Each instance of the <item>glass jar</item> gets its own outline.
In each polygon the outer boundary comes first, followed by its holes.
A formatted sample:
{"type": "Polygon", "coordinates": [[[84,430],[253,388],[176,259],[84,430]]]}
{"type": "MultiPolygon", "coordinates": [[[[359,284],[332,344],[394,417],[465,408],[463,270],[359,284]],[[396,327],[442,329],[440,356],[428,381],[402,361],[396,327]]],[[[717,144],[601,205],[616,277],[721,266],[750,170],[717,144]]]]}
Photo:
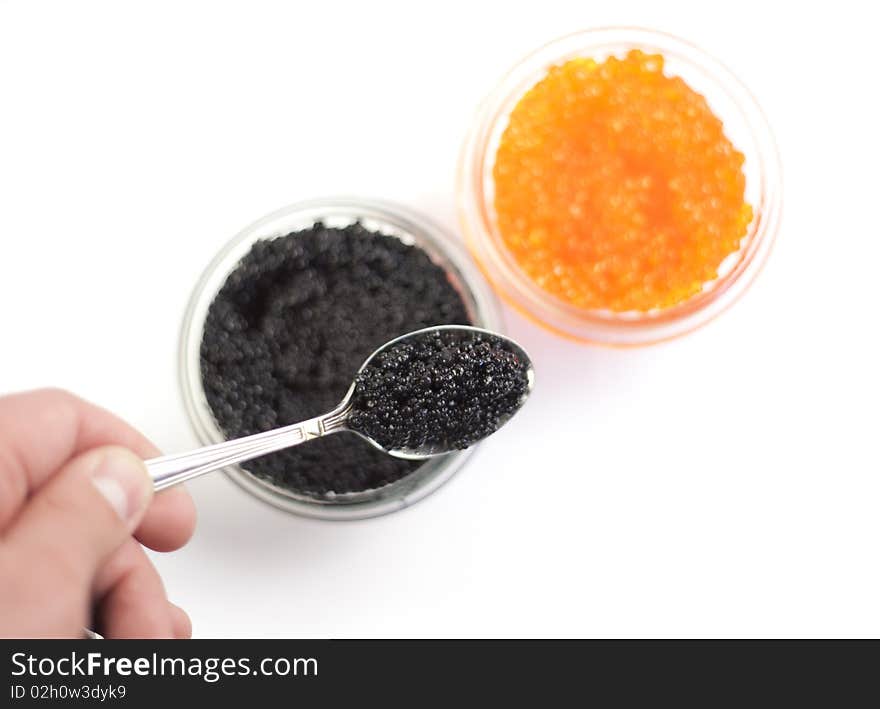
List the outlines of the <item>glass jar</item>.
{"type": "MultiPolygon", "coordinates": [[[[179,369],[183,397],[188,415],[199,441],[204,445],[225,441],[207,402],[201,378],[200,347],[208,308],[229,274],[258,240],[274,238],[311,227],[319,221],[330,227],[343,227],[358,221],[369,230],[378,231],[419,247],[438,265],[442,267],[460,294],[474,325],[498,331],[502,325],[497,300],[463,248],[441,228],[421,215],[403,207],[380,201],[350,198],[333,198],[297,203],[265,216],[243,230],[226,245],[209,265],[196,285],[185,314],[180,340],[179,369]]],[[[253,495],[282,509],[305,516],[324,519],[362,519],[400,510],[425,497],[451,478],[474,452],[473,448],[429,459],[412,473],[384,487],[365,491],[314,497],[271,484],[239,466],[231,466],[225,472],[235,482],[253,495]]]]}
{"type": "Polygon", "coordinates": [[[578,32],[556,40],[540,48],[516,65],[485,100],[460,153],[457,181],[459,215],[466,241],[476,260],[499,294],[519,311],[549,329],[581,341],[618,346],[643,345],[676,337],[703,325],[731,305],[743,293],[765,262],[779,227],[782,197],[781,167],[774,137],[759,105],[745,86],[722,64],[693,45],[670,35],[638,28],[604,28],[578,32]],[[545,76],[550,67],[582,56],[600,61],[612,55],[621,57],[633,49],[664,55],[667,75],[678,76],[705,97],[714,113],[723,121],[726,135],[745,156],[746,199],[754,208],[754,217],[738,251],[721,264],[718,278],[705,285],[702,292],[677,305],[655,311],[622,313],[582,309],[564,302],[539,287],[522,271],[506,248],[497,227],[494,208],[493,165],[498,146],[510,114],[523,95],[545,76]]]}

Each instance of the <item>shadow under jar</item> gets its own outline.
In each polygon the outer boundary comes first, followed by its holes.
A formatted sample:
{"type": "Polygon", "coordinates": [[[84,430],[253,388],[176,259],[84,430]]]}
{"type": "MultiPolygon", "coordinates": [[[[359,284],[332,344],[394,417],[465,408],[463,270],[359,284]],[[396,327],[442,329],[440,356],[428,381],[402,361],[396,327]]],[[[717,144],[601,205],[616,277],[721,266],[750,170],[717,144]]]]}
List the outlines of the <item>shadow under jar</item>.
{"type": "MultiPolygon", "coordinates": [[[[361,363],[380,345],[411,330],[438,324],[470,324],[494,330],[501,327],[496,299],[459,244],[423,216],[399,206],[371,200],[339,198],[298,203],[264,217],[238,234],[209,265],[196,287],[186,313],[181,337],[180,375],[186,409],[201,444],[209,444],[279,426],[328,411],[341,400],[361,363]]],[[[376,516],[405,508],[437,489],[463,465],[473,448],[422,461],[393,459],[354,435],[340,434],[226,469],[230,478],[258,498],[298,515],[327,519],[358,519],[376,516]]]]}

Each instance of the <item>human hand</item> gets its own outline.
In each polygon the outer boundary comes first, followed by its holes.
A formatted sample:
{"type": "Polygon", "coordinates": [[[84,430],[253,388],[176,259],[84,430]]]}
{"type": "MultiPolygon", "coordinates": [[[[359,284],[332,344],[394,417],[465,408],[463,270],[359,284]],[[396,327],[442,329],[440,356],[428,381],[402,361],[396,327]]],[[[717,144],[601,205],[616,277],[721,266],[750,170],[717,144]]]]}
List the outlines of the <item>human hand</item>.
{"type": "Polygon", "coordinates": [[[155,447],[134,429],[115,416],[62,390],[43,390],[0,397],[0,627],[0,637],[82,637],[84,628],[92,628],[108,638],[183,638],[192,635],[188,615],[168,601],[160,577],[138,541],[157,551],[171,551],[184,545],[194,530],[195,510],[188,493],[179,486],[154,495],[143,460],[159,454],[155,447]]]}

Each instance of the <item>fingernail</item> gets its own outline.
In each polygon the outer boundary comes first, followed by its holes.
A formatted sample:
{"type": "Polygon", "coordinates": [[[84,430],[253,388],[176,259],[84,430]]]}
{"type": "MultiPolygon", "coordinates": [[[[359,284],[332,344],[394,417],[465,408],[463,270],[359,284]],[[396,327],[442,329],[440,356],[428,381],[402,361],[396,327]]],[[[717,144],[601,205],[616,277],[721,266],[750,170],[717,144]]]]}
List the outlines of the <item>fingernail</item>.
{"type": "Polygon", "coordinates": [[[139,521],[148,503],[152,493],[152,484],[143,461],[134,454],[124,448],[108,448],[92,475],[92,483],[121,519],[130,525],[139,521]]]}

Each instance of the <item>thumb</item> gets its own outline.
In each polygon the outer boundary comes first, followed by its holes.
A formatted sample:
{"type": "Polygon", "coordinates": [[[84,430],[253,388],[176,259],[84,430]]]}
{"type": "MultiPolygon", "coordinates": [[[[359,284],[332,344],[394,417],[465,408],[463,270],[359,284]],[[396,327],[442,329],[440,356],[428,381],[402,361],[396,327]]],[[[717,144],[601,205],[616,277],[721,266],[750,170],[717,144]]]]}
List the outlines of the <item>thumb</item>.
{"type": "Polygon", "coordinates": [[[33,569],[40,583],[63,593],[80,588],[89,598],[93,577],[108,557],[131,535],[144,514],[152,496],[152,484],[143,461],[126,448],[107,446],[91,450],[71,460],[42,487],[35,494],[25,507],[7,535],[8,546],[19,558],[24,568],[33,569]]]}

